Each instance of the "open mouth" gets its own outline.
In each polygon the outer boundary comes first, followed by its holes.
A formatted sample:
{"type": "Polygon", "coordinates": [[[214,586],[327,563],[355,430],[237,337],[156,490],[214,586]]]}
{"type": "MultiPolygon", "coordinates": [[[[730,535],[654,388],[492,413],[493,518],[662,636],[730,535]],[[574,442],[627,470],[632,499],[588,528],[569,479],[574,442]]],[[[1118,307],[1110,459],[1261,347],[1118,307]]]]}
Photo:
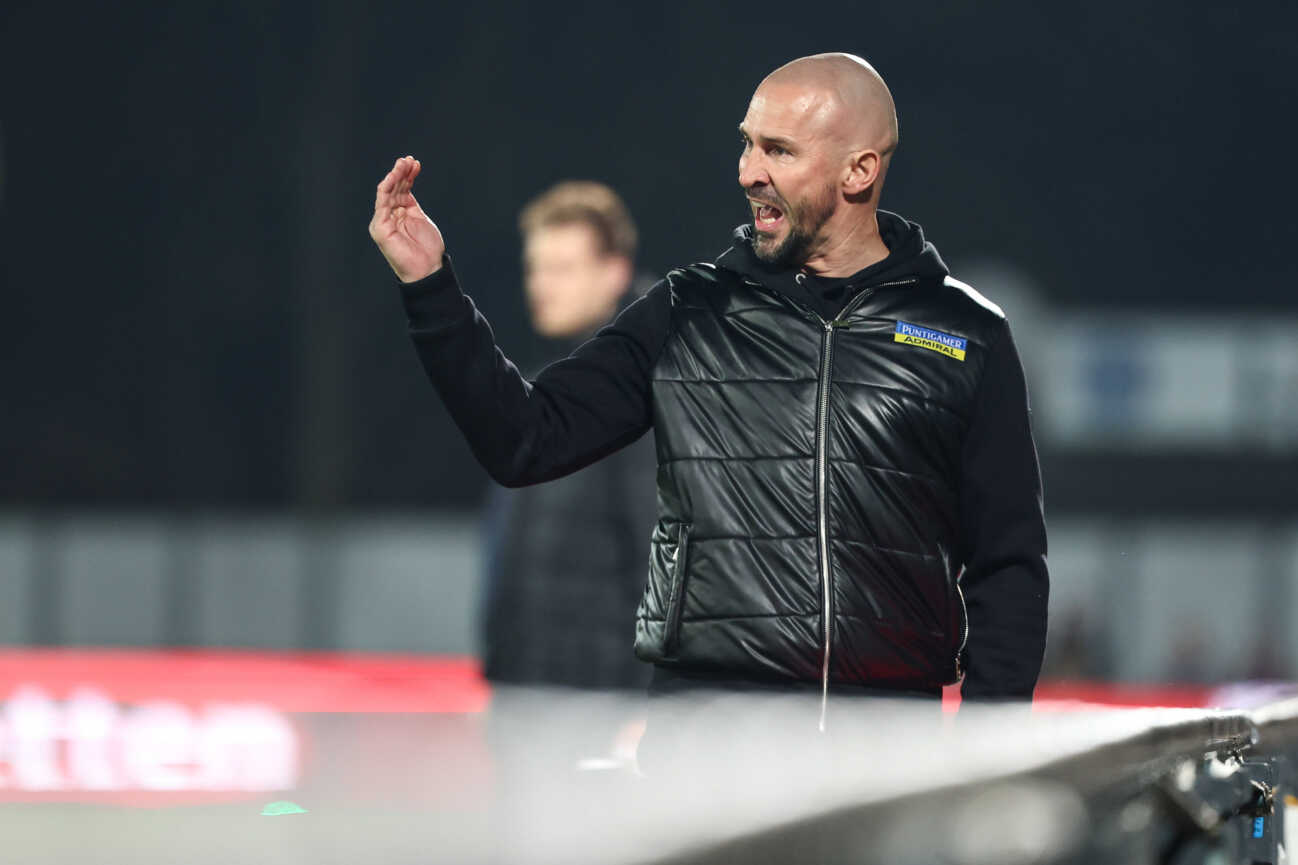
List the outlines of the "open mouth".
{"type": "Polygon", "coordinates": [[[772,205],[758,202],[754,202],[756,206],[754,213],[755,228],[764,231],[770,231],[777,227],[784,219],[784,214],[780,209],[772,205]]]}

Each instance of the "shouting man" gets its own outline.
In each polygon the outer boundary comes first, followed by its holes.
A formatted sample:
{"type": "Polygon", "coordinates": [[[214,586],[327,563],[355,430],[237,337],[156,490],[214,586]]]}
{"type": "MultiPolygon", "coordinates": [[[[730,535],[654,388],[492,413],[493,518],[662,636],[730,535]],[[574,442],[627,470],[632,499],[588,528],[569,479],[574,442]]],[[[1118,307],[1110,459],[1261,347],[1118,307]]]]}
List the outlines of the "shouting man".
{"type": "Polygon", "coordinates": [[[674,693],[696,688],[813,691],[820,697],[822,729],[828,694],[936,695],[961,676],[966,699],[1030,700],[1044,651],[1048,586],[1042,492],[1022,369],[1003,312],[973,289],[954,279],[919,225],[877,207],[899,134],[894,105],[885,82],[867,62],[849,54],[824,54],[794,60],[762,80],[740,125],[739,181],[753,213],[715,262],[677,269],[576,351],[528,381],[497,351],[490,328],[458,285],[440,233],[410,192],[422,165],[413,157],[400,158],[379,184],[370,234],[402,283],[412,339],[431,381],[487,471],[504,485],[527,485],[565,475],[625,447],[653,427],[658,461],[658,512],[652,535],[647,584],[635,620],[635,653],[654,665],[651,693],[674,693]]]}

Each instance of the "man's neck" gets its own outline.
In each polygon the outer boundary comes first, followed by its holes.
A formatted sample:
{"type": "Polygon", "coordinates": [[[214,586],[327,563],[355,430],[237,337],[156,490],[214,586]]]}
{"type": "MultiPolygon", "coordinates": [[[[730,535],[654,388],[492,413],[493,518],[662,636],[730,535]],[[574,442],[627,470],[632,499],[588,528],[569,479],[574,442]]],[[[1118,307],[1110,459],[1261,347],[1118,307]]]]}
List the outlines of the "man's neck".
{"type": "Polygon", "coordinates": [[[890,254],[890,250],[881,238],[875,211],[871,210],[866,218],[859,218],[837,230],[830,228],[833,238],[807,260],[802,269],[816,276],[831,278],[848,277],[886,258],[890,254]]]}

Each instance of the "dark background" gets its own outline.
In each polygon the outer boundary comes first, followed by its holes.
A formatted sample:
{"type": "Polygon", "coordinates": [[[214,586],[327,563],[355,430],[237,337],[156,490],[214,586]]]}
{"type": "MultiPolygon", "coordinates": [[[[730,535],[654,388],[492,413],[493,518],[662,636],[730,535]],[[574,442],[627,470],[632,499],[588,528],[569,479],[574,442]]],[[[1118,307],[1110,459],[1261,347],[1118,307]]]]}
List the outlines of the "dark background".
{"type": "MultiPolygon", "coordinates": [[[[525,365],[541,356],[520,305],[516,211],[532,195],[562,177],[600,178],[622,192],[642,227],[642,267],[653,271],[718,254],[747,210],[736,183],[737,125],[753,87],[768,70],[798,55],[836,49],[865,55],[891,84],[903,130],[883,204],[921,222],[953,268],[989,255],[1016,263],[1056,306],[1123,305],[1146,310],[1291,311],[1298,272],[1294,257],[1295,3],[1233,8],[1201,2],[786,4],[276,3],[244,2],[110,5],[8,4],[1,10],[0,354],[0,505],[345,509],[474,505],[485,479],[430,389],[407,342],[395,281],[366,234],[375,184],[399,154],[415,153],[425,165],[415,193],[444,231],[461,276],[509,352],[525,365]]],[[[1106,506],[1069,478],[1095,475],[1086,455],[1042,453],[1054,505],[1106,506]]],[[[1223,478],[1251,471],[1278,502],[1292,497],[1267,461],[1225,461],[1223,478]]]]}

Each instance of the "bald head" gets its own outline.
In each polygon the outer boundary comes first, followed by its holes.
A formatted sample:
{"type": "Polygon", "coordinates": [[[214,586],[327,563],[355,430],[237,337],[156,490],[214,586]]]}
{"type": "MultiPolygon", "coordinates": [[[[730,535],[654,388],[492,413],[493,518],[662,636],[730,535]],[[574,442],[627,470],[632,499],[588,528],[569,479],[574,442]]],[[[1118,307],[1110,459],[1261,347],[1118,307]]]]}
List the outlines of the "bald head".
{"type": "Polygon", "coordinates": [[[744,148],[739,161],[739,181],[753,210],[755,252],[766,261],[800,265],[812,271],[829,275],[887,256],[887,248],[879,237],[875,213],[890,160],[898,141],[898,125],[892,97],[881,77],[866,61],[854,55],[835,53],[804,57],[779,67],[762,81],[754,93],[739,129],[744,148]]]}
{"type": "Polygon", "coordinates": [[[796,59],[776,69],[763,80],[754,97],[764,91],[801,89],[816,106],[809,119],[819,124],[824,132],[852,149],[874,149],[887,158],[895,149],[899,139],[898,121],[891,93],[880,75],[868,62],[858,56],[844,53],[824,53],[796,59]]]}

